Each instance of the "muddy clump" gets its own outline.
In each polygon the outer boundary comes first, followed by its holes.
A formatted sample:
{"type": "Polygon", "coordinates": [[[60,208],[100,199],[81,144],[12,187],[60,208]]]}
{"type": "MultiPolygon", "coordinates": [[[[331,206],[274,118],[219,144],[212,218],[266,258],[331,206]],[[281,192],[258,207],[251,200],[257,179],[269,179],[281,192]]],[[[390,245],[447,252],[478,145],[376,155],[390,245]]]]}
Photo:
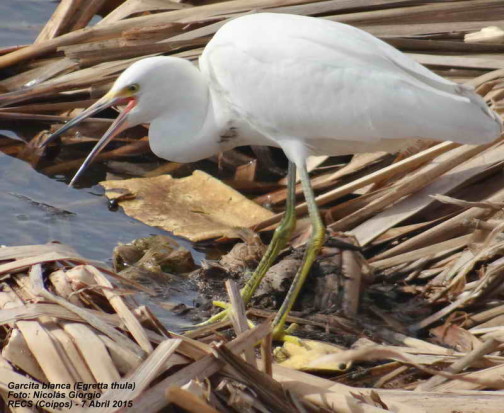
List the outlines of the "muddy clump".
{"type": "MultiPolygon", "coordinates": [[[[313,265],[293,309],[304,314],[320,313],[329,314],[342,312],[352,300],[358,302],[358,297],[350,297],[345,292],[349,285],[358,284],[357,288],[352,288],[353,294],[359,293],[363,281],[368,277],[367,270],[355,265],[349,269],[347,264],[348,256],[353,257],[355,262],[364,263],[357,247],[344,239],[329,237],[313,265]]],[[[224,284],[227,279],[233,279],[242,288],[257,266],[265,248],[256,244],[251,245],[244,242],[235,245],[232,250],[218,261],[204,263],[201,268],[191,273],[190,278],[197,284],[200,294],[198,304],[201,320],[220,310],[212,305],[212,301],[228,301],[224,284]]],[[[291,248],[283,252],[266,274],[250,303],[252,308],[276,311],[282,303],[301,264],[305,250],[304,246],[297,248],[291,248]]]]}

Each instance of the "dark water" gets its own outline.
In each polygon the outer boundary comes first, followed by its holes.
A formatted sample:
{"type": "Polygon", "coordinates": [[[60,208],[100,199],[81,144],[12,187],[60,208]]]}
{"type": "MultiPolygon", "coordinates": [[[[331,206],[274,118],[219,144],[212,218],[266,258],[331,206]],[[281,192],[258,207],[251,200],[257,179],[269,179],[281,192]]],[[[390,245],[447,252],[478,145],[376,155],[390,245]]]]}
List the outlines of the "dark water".
{"type": "MultiPolygon", "coordinates": [[[[101,189],[74,189],[38,173],[29,165],[17,159],[5,155],[0,152],[0,243],[4,245],[18,245],[44,243],[54,240],[69,244],[85,257],[100,260],[108,260],[111,256],[113,248],[120,242],[125,243],[137,238],[155,234],[169,234],[164,231],[147,226],[123,214],[122,210],[113,213],[107,209],[107,199],[101,195],[101,189]]],[[[34,40],[57,6],[58,2],[47,0],[0,0],[0,46],[6,46],[30,43],[34,40]]],[[[41,129],[48,126],[20,122],[5,124],[0,123],[0,135],[20,140],[28,141],[41,129]]],[[[101,177],[88,179],[89,186],[97,183],[101,177]]],[[[190,243],[181,240],[181,245],[190,248],[190,243]]],[[[200,259],[201,255],[194,252],[196,260],[200,259]]]]}
{"type": "MultiPolygon", "coordinates": [[[[41,174],[33,169],[29,164],[0,152],[0,245],[23,245],[42,244],[51,241],[57,241],[71,246],[86,258],[104,261],[110,263],[113,249],[119,243],[126,243],[138,238],[159,234],[171,235],[165,231],[148,226],[125,215],[120,207],[117,212],[108,211],[107,199],[102,195],[103,191],[95,184],[103,178],[103,174],[87,175],[87,185],[92,188],[75,189],[70,188],[64,183],[41,174]]],[[[0,0],[0,47],[29,44],[34,40],[57,6],[58,2],[47,0],[0,0]]],[[[18,121],[7,123],[0,122],[0,137],[7,137],[18,140],[28,141],[40,130],[48,126],[18,121]]],[[[159,293],[158,300],[191,304],[194,293],[184,281],[176,283],[177,287],[156,288],[159,293]]],[[[157,316],[172,328],[182,321],[171,313],[158,306],[155,299],[142,293],[136,297],[140,302],[147,303],[157,316]]],[[[190,250],[198,264],[205,255],[194,250],[188,241],[177,239],[180,245],[190,250]]],[[[68,180],[69,176],[61,178],[68,180]]]]}
{"type": "MultiPolygon", "coordinates": [[[[157,234],[167,234],[166,232],[143,224],[125,215],[120,211],[114,212],[108,210],[106,198],[93,193],[91,189],[77,190],[69,187],[65,184],[51,179],[33,170],[31,166],[19,160],[0,153],[0,242],[5,245],[39,244],[54,240],[70,245],[87,258],[106,260],[110,258],[112,250],[118,242],[125,243],[137,238],[157,234]]],[[[181,245],[190,248],[190,243],[180,239],[181,245]]]]}
{"type": "MultiPolygon", "coordinates": [[[[109,262],[114,247],[120,242],[126,243],[134,239],[156,234],[169,234],[164,231],[147,226],[125,215],[121,211],[112,212],[107,209],[107,203],[105,197],[92,194],[90,190],[77,190],[69,187],[65,184],[51,179],[33,170],[31,166],[19,160],[0,153],[0,245],[25,245],[45,243],[53,239],[72,246],[85,257],[109,262]]],[[[192,288],[181,279],[173,286],[157,287],[158,297],[152,297],[142,292],[136,296],[140,303],[148,303],[150,308],[166,325],[176,329],[176,325],[186,324],[179,317],[157,305],[157,302],[167,301],[191,305],[195,294],[192,288]]],[[[202,260],[203,254],[193,251],[188,241],[178,239],[179,244],[191,250],[196,261],[202,260]]],[[[154,285],[147,284],[151,289],[154,285]]]]}

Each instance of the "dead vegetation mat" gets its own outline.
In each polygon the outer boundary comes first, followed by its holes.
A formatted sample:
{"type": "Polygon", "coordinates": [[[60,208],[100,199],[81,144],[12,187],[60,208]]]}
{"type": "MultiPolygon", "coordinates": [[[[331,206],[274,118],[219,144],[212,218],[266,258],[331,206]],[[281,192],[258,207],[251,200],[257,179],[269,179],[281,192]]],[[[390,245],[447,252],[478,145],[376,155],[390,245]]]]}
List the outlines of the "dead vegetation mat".
{"type": "MultiPolygon", "coordinates": [[[[303,296],[288,321],[299,325],[297,334],[305,339],[300,347],[287,343],[279,350],[272,351],[270,318],[281,299],[291,266],[295,267],[309,232],[304,202],[296,205],[300,219],[291,246],[272,269],[247,316],[256,323],[248,326],[235,284],[224,279],[242,280],[242,275],[253,268],[264,247],[257,238],[213,219],[211,228],[191,231],[194,240],[242,237],[231,253],[196,270],[182,250],[171,255],[169,272],[189,274],[207,297],[232,301],[233,320],[178,336],[135,300],[134,291],[147,289],[127,274],[120,275],[100,263],[93,263],[60,244],[0,248],[0,318],[1,322],[0,393],[6,406],[13,400],[32,401],[33,407],[9,406],[12,412],[59,411],[58,407],[36,404],[48,398],[9,394],[9,383],[108,384],[77,395],[63,388],[59,399],[75,410],[145,412],[160,410],[202,412],[262,411],[413,412],[501,412],[504,386],[504,303],[503,174],[504,147],[500,141],[480,147],[427,141],[395,156],[379,153],[336,158],[310,158],[310,169],[319,204],[330,234],[303,296]],[[90,408],[89,399],[104,403],[90,408]]],[[[354,25],[380,37],[447,78],[474,86],[496,112],[503,114],[504,2],[491,0],[441,1],[374,1],[238,0],[222,2],[63,0],[33,45],[0,50],[0,122],[24,121],[40,130],[24,142],[0,136],[1,151],[25,160],[48,175],[71,174],[80,165],[87,150],[106,129],[114,116],[89,120],[44,153],[36,149],[51,131],[102,96],[120,72],[137,59],[156,54],[168,54],[196,60],[207,41],[227,19],[255,11],[285,12],[317,16],[354,25]],[[104,19],[88,27],[94,15],[101,14],[104,19]]],[[[256,148],[233,150],[209,161],[227,186],[275,212],[260,210],[254,223],[247,223],[266,237],[280,220],[285,198],[285,165],[274,150],[256,148]]],[[[166,173],[185,178],[201,165],[181,165],[157,160],[140,166],[134,161],[149,153],[145,128],[138,127],[119,138],[115,147],[101,154],[110,178],[139,177],[150,180],[166,173]]],[[[116,202],[127,210],[127,202],[135,202],[136,193],[119,196],[116,202]]],[[[168,271],[157,261],[145,273],[168,271]]],[[[157,255],[132,257],[146,262],[157,255]]]]}

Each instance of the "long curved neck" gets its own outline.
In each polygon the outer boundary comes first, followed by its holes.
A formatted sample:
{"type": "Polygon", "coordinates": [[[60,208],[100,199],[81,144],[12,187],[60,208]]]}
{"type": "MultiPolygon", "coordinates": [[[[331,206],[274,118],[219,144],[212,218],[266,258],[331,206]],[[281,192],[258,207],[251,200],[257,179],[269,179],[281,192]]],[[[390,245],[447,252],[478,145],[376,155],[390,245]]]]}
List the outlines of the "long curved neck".
{"type": "Polygon", "coordinates": [[[219,152],[220,148],[219,141],[219,129],[216,124],[210,91],[206,80],[199,70],[195,68],[189,72],[184,74],[183,78],[177,79],[178,84],[176,89],[180,92],[175,96],[171,92],[169,105],[164,107],[162,113],[153,120],[150,125],[149,138],[151,148],[155,154],[162,158],[178,162],[191,162],[205,158],[219,152]]]}

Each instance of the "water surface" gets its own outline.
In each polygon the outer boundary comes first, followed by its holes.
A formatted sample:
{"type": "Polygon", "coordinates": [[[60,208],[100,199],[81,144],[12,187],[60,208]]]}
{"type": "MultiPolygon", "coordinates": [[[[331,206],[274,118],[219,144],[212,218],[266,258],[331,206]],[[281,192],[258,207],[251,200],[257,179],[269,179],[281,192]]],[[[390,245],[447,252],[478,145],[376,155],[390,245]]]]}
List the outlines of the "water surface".
{"type": "MultiPolygon", "coordinates": [[[[118,243],[127,243],[135,239],[157,234],[172,235],[165,231],[148,226],[125,215],[120,207],[117,212],[110,211],[102,189],[97,184],[105,175],[103,165],[95,164],[79,183],[89,187],[78,189],[68,187],[64,182],[46,176],[36,171],[28,163],[0,152],[0,245],[12,246],[42,244],[52,241],[56,241],[69,245],[85,258],[104,261],[110,264],[113,250],[118,243]]],[[[47,0],[0,0],[0,47],[23,45],[32,43],[50,17],[59,2],[47,0]]],[[[174,285],[159,286],[155,289],[159,294],[156,299],[143,293],[136,296],[140,303],[148,303],[151,310],[171,328],[182,321],[168,311],[157,305],[157,300],[191,304],[195,294],[190,284],[182,278],[174,285]]],[[[49,125],[23,121],[0,122],[0,136],[5,144],[5,138],[27,142],[49,125]]],[[[180,245],[190,250],[198,264],[205,255],[194,250],[188,241],[177,239],[180,245]]],[[[75,171],[69,171],[67,176],[60,176],[59,179],[68,181],[75,171]]],[[[64,160],[59,157],[54,163],[64,160]]]]}
{"type": "Polygon", "coordinates": [[[51,16],[58,3],[57,1],[45,0],[0,0],[0,47],[24,45],[32,43],[51,16]]]}
{"type": "MultiPolygon", "coordinates": [[[[120,242],[125,243],[137,238],[158,234],[169,234],[162,230],[145,225],[127,216],[121,211],[113,212],[108,210],[106,198],[93,193],[96,189],[77,190],[69,187],[65,184],[49,178],[35,171],[31,166],[24,162],[6,155],[0,152],[0,226],[1,230],[0,242],[4,245],[38,244],[56,240],[74,247],[83,257],[101,260],[108,260],[114,247],[120,242]]],[[[190,249],[190,243],[183,240],[178,241],[190,249]]]]}

